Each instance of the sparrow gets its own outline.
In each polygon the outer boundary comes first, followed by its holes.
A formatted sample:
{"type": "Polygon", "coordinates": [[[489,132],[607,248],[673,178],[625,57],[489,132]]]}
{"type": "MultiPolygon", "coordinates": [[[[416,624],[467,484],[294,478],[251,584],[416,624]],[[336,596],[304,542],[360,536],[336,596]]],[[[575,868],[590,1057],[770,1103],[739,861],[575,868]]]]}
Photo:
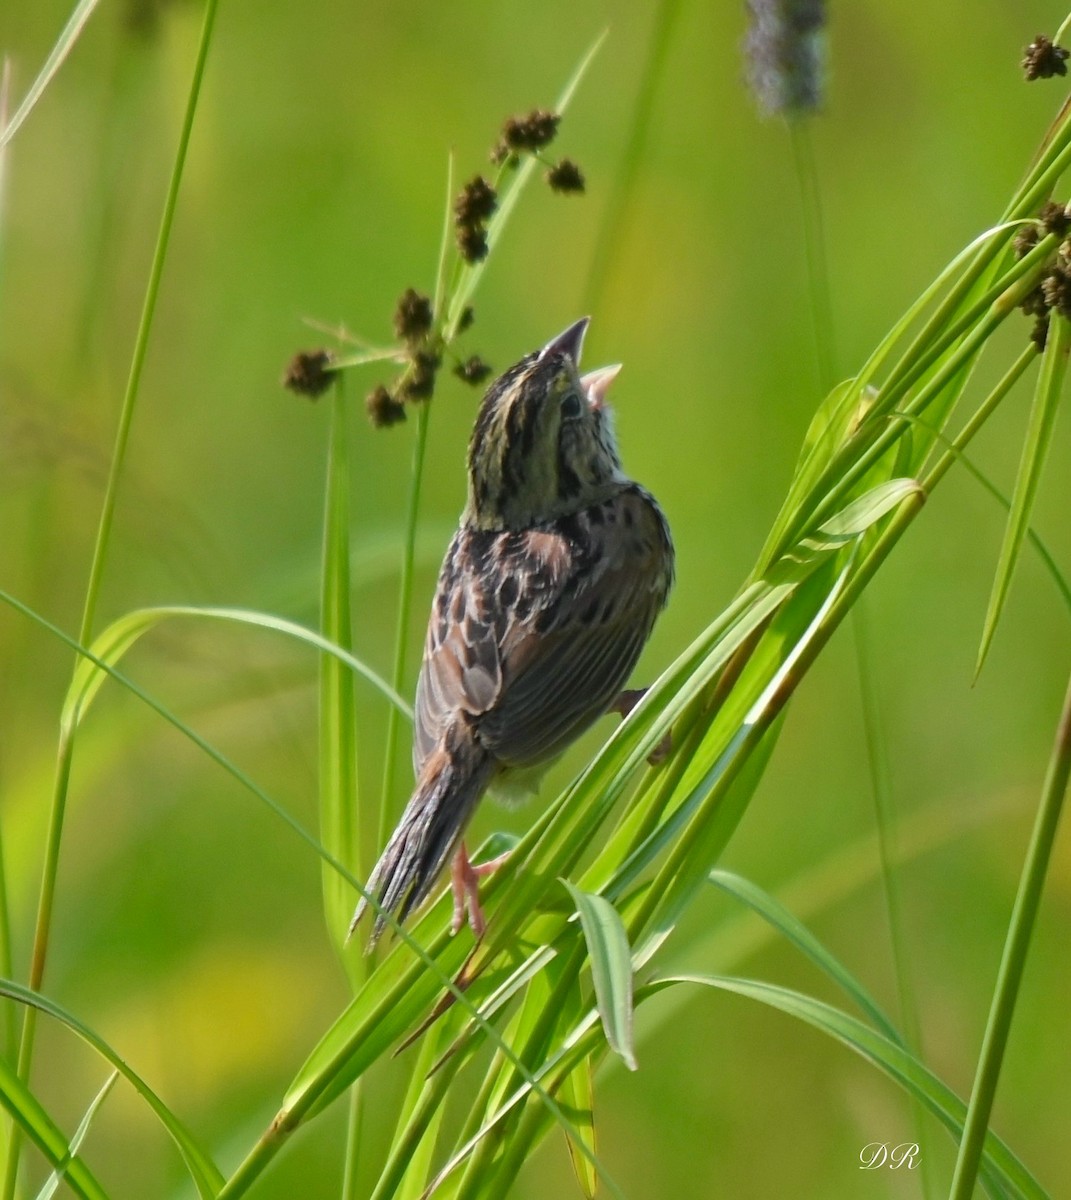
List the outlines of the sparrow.
{"type": "MultiPolygon", "coordinates": [[[[598,718],[614,709],[626,715],[643,691],[622,691],[673,585],[674,549],[667,521],[653,496],[622,471],[607,393],[621,366],[608,366],[580,376],[580,354],[589,319],[584,317],[493,381],[481,404],[468,448],[468,497],[459,527],[446,552],[435,591],[416,693],[413,756],[416,787],[367,884],[378,905],[369,950],[385,929],[387,913],[401,923],[428,895],[451,858],[455,933],[467,917],[477,938],[486,928],[478,897],[478,879],[501,862],[472,865],[462,837],[479,801],[488,790],[508,802],[533,791],[541,773],[598,718]]],[[[369,903],[362,898],[351,924],[351,934],[369,903]]]]}

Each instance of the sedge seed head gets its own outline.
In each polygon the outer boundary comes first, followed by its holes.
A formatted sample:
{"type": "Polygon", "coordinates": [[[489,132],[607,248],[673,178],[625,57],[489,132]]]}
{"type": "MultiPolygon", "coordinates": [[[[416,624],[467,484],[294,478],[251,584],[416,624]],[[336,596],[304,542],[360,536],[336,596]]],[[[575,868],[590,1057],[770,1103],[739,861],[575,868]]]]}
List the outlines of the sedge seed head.
{"type": "Polygon", "coordinates": [[[368,416],[373,426],[377,428],[385,428],[406,421],[405,407],[397,400],[391,394],[385,386],[379,384],[366,398],[365,405],[368,416]]]}
{"type": "Polygon", "coordinates": [[[282,386],[296,394],[316,399],[330,386],[334,374],[331,353],[324,349],[299,352],[290,360],[283,375],[282,386]]]}
{"type": "Polygon", "coordinates": [[[403,294],[399,300],[393,318],[394,328],[398,337],[407,342],[417,342],[424,338],[431,329],[433,321],[433,313],[431,301],[427,296],[410,287],[403,294]]]}
{"type": "Polygon", "coordinates": [[[1063,47],[1055,44],[1046,35],[1040,34],[1025,48],[1021,64],[1027,81],[1067,75],[1066,61],[1069,56],[1069,51],[1063,47]]]}
{"type": "Polygon", "coordinates": [[[547,171],[546,176],[547,181],[552,190],[561,194],[582,194],[585,189],[585,179],[578,165],[572,160],[564,157],[561,161],[547,171]]]}

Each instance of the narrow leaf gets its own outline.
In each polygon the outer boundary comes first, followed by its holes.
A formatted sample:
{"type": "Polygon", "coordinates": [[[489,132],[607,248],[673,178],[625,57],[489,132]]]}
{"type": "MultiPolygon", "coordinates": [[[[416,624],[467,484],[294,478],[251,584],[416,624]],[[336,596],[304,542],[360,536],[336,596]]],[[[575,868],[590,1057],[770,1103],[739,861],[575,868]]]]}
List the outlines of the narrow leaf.
{"type": "Polygon", "coordinates": [[[411,709],[404,699],[372,669],[341,647],[295,622],[251,610],[187,606],[167,606],[132,611],[115,621],[97,637],[89,648],[94,659],[84,658],[77,666],[65,700],[61,719],[64,729],[71,729],[80,721],[108,675],[102,664],[115,667],[130,648],[143,636],[164,620],[175,618],[189,618],[227,621],[281,633],[333,656],[369,682],[407,716],[411,718],[411,709]]]}
{"type": "Polygon", "coordinates": [[[713,884],[748,907],[799,950],[848,995],[853,1001],[887,1037],[896,1042],[903,1041],[895,1027],[862,985],[818,939],[793,914],[771,895],[752,882],[732,872],[715,868],[708,877],[713,884]]]}
{"type": "MultiPolygon", "coordinates": [[[[917,1098],[956,1138],[961,1133],[967,1106],[908,1050],[854,1018],[825,1003],[790,989],[760,981],[708,975],[682,974],[652,981],[637,993],[637,1000],[641,1002],[664,988],[682,984],[698,985],[738,994],[777,1009],[831,1036],[877,1067],[917,1098]]],[[[985,1144],[986,1170],[994,1175],[999,1185],[1025,1200],[1048,1200],[1048,1196],[1022,1163],[996,1135],[988,1133],[985,1144]]]]}
{"type": "MultiPolygon", "coordinates": [[[[68,1152],[68,1161],[77,1155],[84,1140],[91,1126],[93,1118],[119,1077],[119,1071],[114,1068],[90,1104],[71,1140],[68,1152]]],[[[37,1200],[51,1200],[66,1174],[68,1162],[64,1162],[45,1182],[38,1194],[37,1200]]]]}
{"type": "Polygon", "coordinates": [[[803,538],[766,573],[770,582],[802,582],[820,565],[875,525],[912,494],[921,494],[922,488],[916,479],[898,478],[881,482],[859,496],[830,518],[815,532],[803,538]]]}
{"type": "Polygon", "coordinates": [[[4,1058],[0,1057],[0,1101],[19,1127],[38,1148],[52,1167],[58,1171],[62,1169],[66,1185],[82,1200],[108,1200],[108,1195],[85,1163],[78,1155],[70,1153],[66,1137],[26,1086],[18,1077],[14,1069],[4,1058]]]}
{"type": "MultiPolygon", "coordinates": [[[[565,1140],[575,1176],[585,1200],[594,1200],[597,1191],[598,1175],[595,1167],[596,1149],[594,1114],[594,1055],[585,1058],[566,1074],[556,1095],[565,1115],[572,1121],[576,1138],[587,1148],[588,1154],[579,1152],[573,1136],[567,1136],[565,1140]]],[[[586,1013],[581,994],[578,987],[570,995],[570,1009],[566,1018],[569,1025],[574,1027],[586,1013]]]]}
{"type": "Polygon", "coordinates": [[[79,0],[60,36],[26,95],[9,122],[0,126],[0,151],[4,148],[13,137],[36,105],[53,78],[73,48],[83,29],[100,0],[79,0]]]}
{"type": "Polygon", "coordinates": [[[598,1009],[608,1042],[630,1070],[637,1070],[633,1039],[633,975],[631,950],[624,924],[615,907],[602,896],[582,891],[567,880],[562,880],[576,905],[589,953],[598,1009]]]}
{"type": "MultiPolygon", "coordinates": [[[[57,1020],[93,1049],[124,1077],[143,1098],[155,1114],[176,1145],[202,1200],[214,1200],[223,1185],[222,1176],[208,1155],[199,1145],[193,1135],[176,1115],[112,1047],[81,1021],[53,1001],[11,980],[0,979],[0,995],[35,1008],[57,1020]]],[[[0,1057],[0,1072],[5,1061],[0,1057]]],[[[66,1181],[70,1186],[72,1180],[69,1176],[66,1181]]]]}
{"type": "Polygon", "coordinates": [[[1051,443],[1071,339],[1071,326],[1066,319],[1054,311],[1050,319],[1049,330],[1007,524],[985,620],[975,671],[976,678],[981,672],[1006,601],[1027,530],[1045,460],[1051,443]]]}
{"type": "MultiPolygon", "coordinates": [[[[321,839],[328,853],[354,873],[360,876],[357,815],[358,793],[356,703],[353,675],[334,654],[320,654],[319,722],[319,806],[321,839]]],[[[352,627],[350,605],[349,530],[350,467],[344,390],[339,382],[333,391],[324,519],[321,591],[321,632],[324,638],[349,654],[352,648],[352,627]]],[[[344,951],[346,935],[356,896],[346,881],[325,861],[321,868],[323,902],[329,937],[354,982],[360,961],[344,951]]]]}

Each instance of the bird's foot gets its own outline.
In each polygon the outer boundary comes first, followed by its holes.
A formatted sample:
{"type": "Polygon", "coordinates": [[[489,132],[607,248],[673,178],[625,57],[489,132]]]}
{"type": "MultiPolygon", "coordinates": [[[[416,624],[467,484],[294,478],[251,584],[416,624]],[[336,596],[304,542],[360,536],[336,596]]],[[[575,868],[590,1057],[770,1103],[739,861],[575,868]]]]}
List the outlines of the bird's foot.
{"type": "Polygon", "coordinates": [[[478,890],[480,878],[490,875],[508,859],[509,851],[490,861],[473,865],[469,859],[463,841],[451,862],[451,884],[454,900],[454,909],[451,925],[451,934],[457,934],[466,922],[466,916],[477,941],[484,935],[486,922],[479,900],[478,890]]]}
{"type": "MultiPolygon", "coordinates": [[[[647,692],[647,688],[623,690],[611,706],[610,711],[620,714],[623,720],[627,717],[647,692]]],[[[657,766],[667,758],[672,748],[672,735],[668,732],[648,756],[647,762],[652,766],[657,766]]]]}

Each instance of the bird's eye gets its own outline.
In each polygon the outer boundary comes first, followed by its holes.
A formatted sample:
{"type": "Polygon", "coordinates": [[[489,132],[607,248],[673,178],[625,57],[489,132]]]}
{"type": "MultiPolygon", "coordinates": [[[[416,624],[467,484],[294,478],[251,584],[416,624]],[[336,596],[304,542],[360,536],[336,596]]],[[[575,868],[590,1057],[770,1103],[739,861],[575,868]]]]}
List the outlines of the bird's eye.
{"type": "Polygon", "coordinates": [[[570,391],[564,397],[561,403],[561,410],[562,418],[567,420],[577,418],[581,415],[583,403],[578,393],[574,391],[570,391]]]}

